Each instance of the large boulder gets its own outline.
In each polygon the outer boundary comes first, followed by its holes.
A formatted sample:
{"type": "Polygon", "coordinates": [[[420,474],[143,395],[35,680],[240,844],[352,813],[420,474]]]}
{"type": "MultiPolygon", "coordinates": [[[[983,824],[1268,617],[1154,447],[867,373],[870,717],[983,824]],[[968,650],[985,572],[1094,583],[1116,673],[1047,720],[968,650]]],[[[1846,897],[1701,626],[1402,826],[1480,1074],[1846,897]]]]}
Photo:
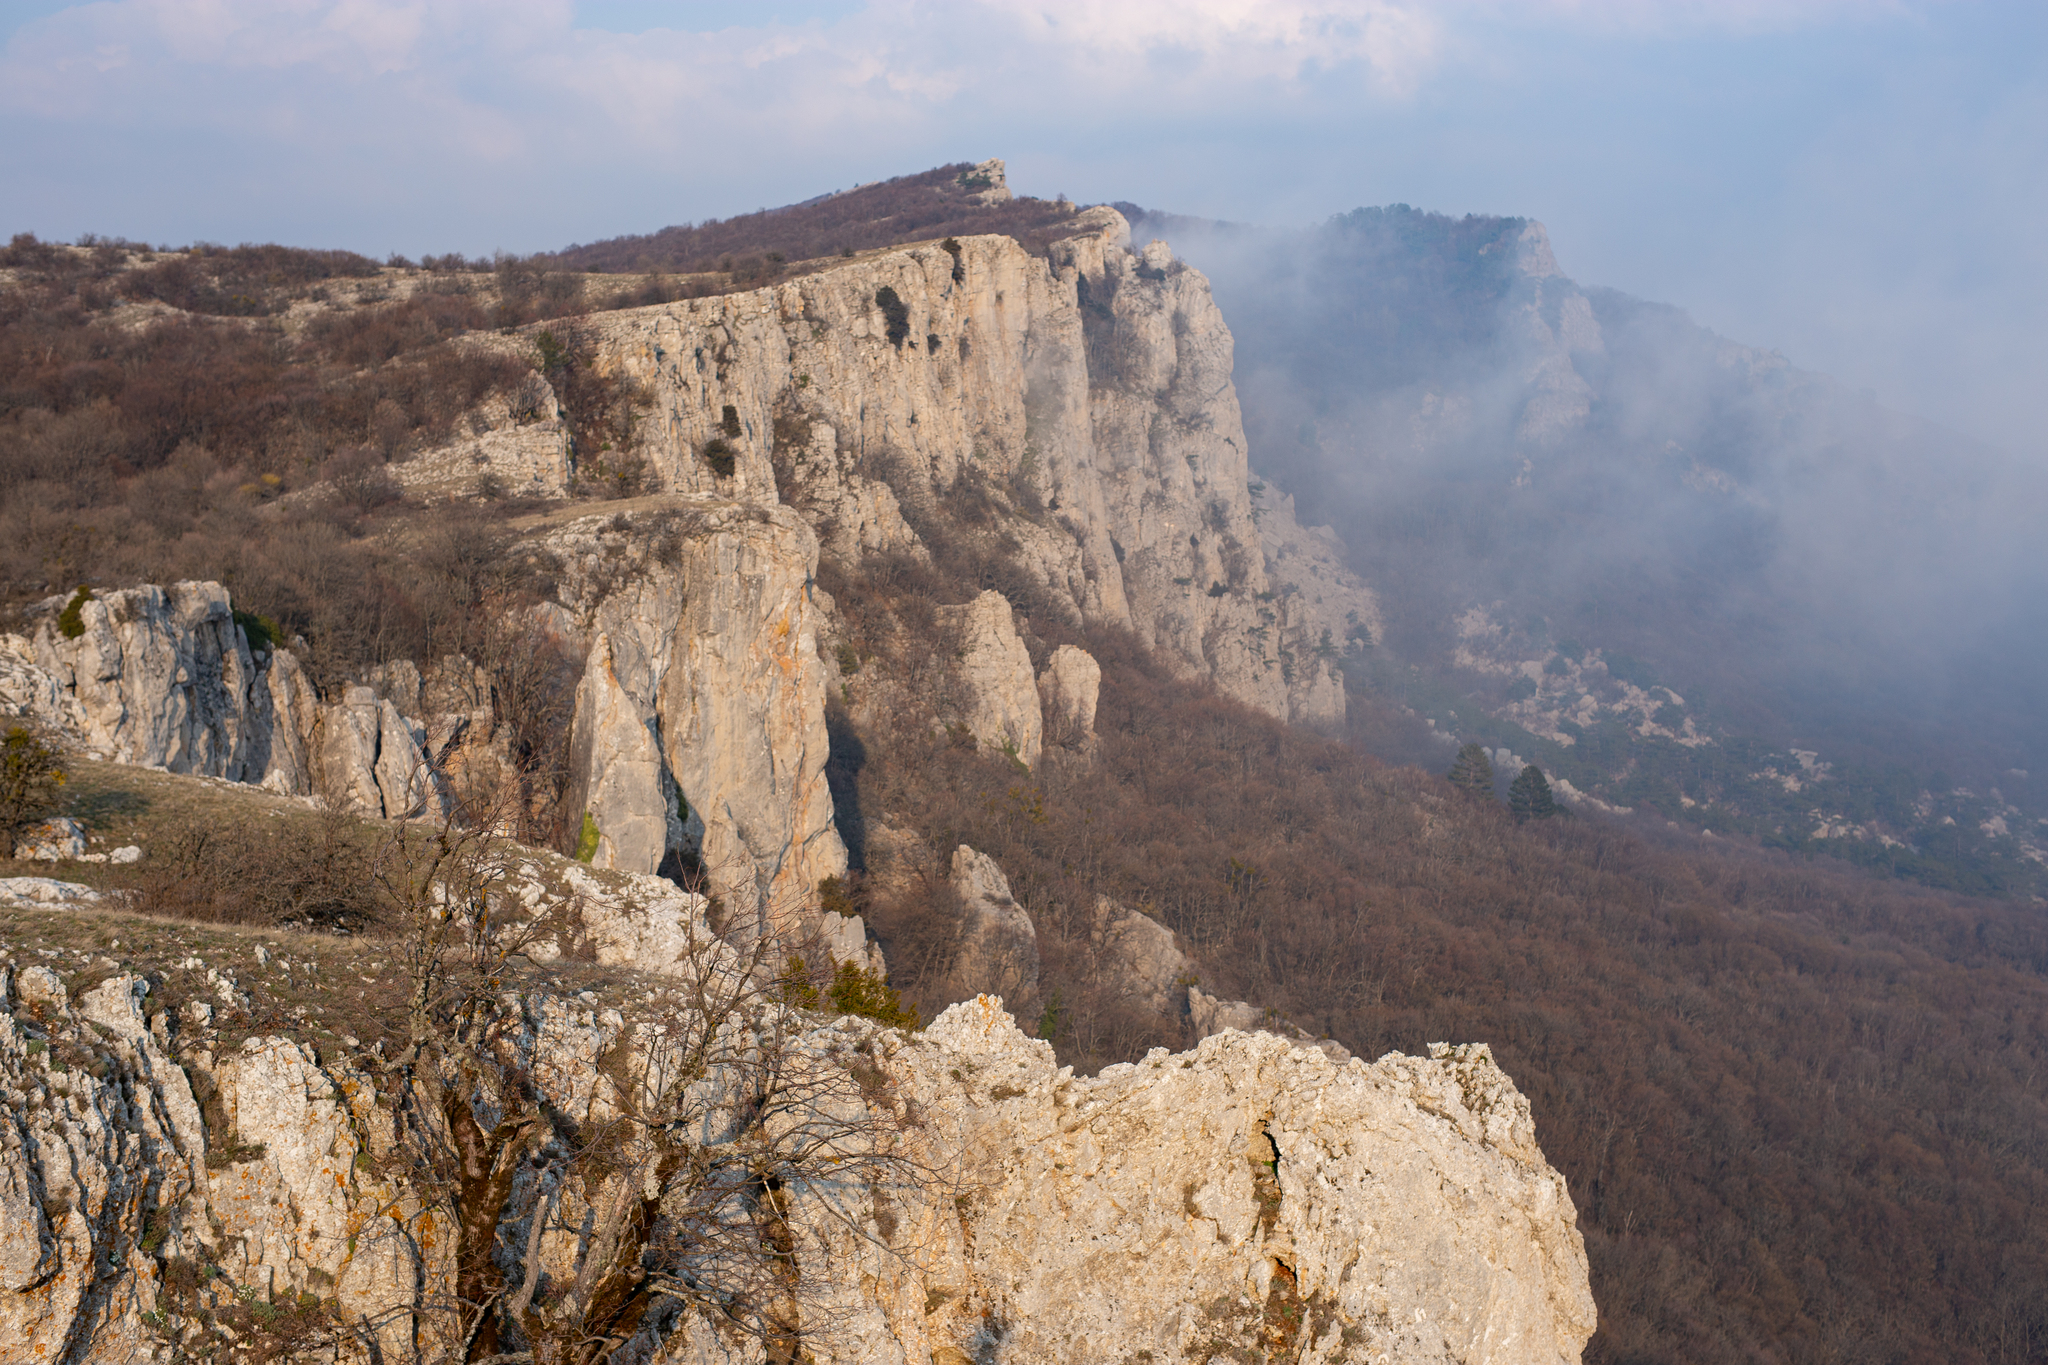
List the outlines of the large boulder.
{"type": "Polygon", "coordinates": [[[1161,1014],[1177,1014],[1181,1003],[1180,988],[1192,969],[1191,961],[1179,950],[1173,931],[1148,915],[1105,898],[1098,898],[1096,913],[1098,953],[1097,979],[1113,985],[1132,999],[1161,1014]]]}
{"type": "Polygon", "coordinates": [[[1016,628],[1010,602],[1000,593],[987,589],[966,605],[938,607],[937,615],[942,629],[955,643],[957,695],[949,709],[983,747],[1007,753],[1028,767],[1037,765],[1043,745],[1042,711],[1029,653],[1016,628]]]}
{"type": "Polygon", "coordinates": [[[949,885],[958,905],[960,917],[953,975],[956,990],[963,994],[1007,992],[1011,998],[1029,997],[1036,994],[1039,969],[1036,933],[1029,915],[1014,899],[1006,877],[994,860],[963,843],[954,851],[949,885]]]}
{"type": "Polygon", "coordinates": [[[1046,742],[1082,752],[1092,751],[1095,739],[1095,718],[1102,676],[1100,666],[1090,654],[1072,645],[1062,645],[1053,652],[1036,683],[1043,704],[1046,742]]]}

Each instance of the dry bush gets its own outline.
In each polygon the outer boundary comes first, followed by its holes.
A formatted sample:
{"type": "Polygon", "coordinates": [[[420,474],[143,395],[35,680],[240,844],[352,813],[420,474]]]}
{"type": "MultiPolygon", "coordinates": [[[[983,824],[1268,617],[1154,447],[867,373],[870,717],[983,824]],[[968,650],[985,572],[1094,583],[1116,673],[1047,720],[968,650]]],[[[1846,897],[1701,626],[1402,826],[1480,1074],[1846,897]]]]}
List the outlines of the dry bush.
{"type": "Polygon", "coordinates": [[[386,907],[369,880],[376,840],[357,818],[330,806],[309,815],[284,814],[268,820],[218,821],[193,819],[154,838],[135,879],[136,908],[143,913],[200,922],[356,932],[372,932],[386,920],[386,907]]]}

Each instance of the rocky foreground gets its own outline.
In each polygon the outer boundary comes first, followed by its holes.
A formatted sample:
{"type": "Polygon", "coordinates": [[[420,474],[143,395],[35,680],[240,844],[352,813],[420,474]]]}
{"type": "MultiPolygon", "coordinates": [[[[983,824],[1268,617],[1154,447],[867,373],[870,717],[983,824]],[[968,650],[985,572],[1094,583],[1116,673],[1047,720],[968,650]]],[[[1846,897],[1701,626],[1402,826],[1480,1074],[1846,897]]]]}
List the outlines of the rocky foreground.
{"type": "MultiPolygon", "coordinates": [[[[859,1074],[862,1103],[915,1154],[919,1179],[882,1184],[818,1178],[791,1192],[788,1217],[804,1348],[818,1361],[1074,1360],[1575,1361],[1595,1325],[1585,1255],[1565,1183],[1538,1152],[1526,1103],[1482,1046],[1344,1062],[1270,1034],[1224,1031],[1191,1050],[1076,1078],[989,997],[978,997],[913,1033],[815,1015],[797,1036],[804,1057],[859,1074]]],[[[393,1115],[358,1063],[285,1035],[251,1035],[232,1045],[210,1028],[211,1009],[154,1012],[142,977],[118,973],[72,997],[62,971],[29,955],[0,971],[0,1084],[8,1117],[0,1135],[0,1330],[20,1360],[94,1362],[228,1358],[262,1347],[286,1358],[355,1361],[462,1358],[434,1325],[455,1238],[395,1165],[393,1115]],[[276,1334],[285,1319],[319,1326],[294,1343],[276,1334]]],[[[508,1038],[560,1112],[591,1124],[635,1102],[617,1054],[658,1048],[656,1021],[570,997],[526,995],[508,1038]]],[[[590,1248],[577,1219],[652,1177],[629,1159],[554,1192],[552,1231],[529,1239],[541,1182],[513,1182],[498,1213],[498,1239],[571,1278],[590,1248]]],[[[768,1349],[703,1306],[673,1301],[612,1358],[652,1361],[769,1359],[768,1349]]]]}

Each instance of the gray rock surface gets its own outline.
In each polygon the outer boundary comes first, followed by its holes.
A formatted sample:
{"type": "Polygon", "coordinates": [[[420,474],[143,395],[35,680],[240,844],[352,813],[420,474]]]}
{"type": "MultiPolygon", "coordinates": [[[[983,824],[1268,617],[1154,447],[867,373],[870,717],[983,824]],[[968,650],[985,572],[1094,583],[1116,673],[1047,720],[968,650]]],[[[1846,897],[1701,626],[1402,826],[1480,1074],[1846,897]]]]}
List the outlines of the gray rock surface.
{"type": "Polygon", "coordinates": [[[149,586],[100,594],[82,605],[83,634],[68,639],[55,625],[65,598],[47,600],[32,643],[36,664],[77,705],[78,735],[86,747],[119,761],[241,781],[262,781],[268,760],[268,727],[262,715],[257,666],[233,617],[227,591],[218,583],[182,582],[163,587],[149,586]]]}
{"type": "Polygon", "coordinates": [[[1054,650],[1036,684],[1043,708],[1046,742],[1085,753],[1092,751],[1095,741],[1094,723],[1101,682],[1101,669],[1095,659],[1085,651],[1069,644],[1054,650]]]}
{"type": "Polygon", "coordinates": [[[79,859],[86,855],[88,843],[85,827],[77,820],[69,817],[57,817],[42,821],[26,830],[16,842],[12,852],[14,859],[33,861],[57,861],[79,859]]]}
{"type": "Polygon", "coordinates": [[[988,589],[967,604],[936,609],[942,633],[955,643],[954,673],[959,695],[942,708],[942,719],[965,726],[982,748],[1008,753],[1028,767],[1037,765],[1043,746],[1043,708],[1035,684],[1030,655],[1016,629],[1011,605],[1002,594],[988,589]]]}
{"type": "Polygon", "coordinates": [[[564,591],[579,609],[593,643],[578,695],[572,774],[575,808],[588,809],[609,843],[607,866],[653,873],[668,850],[691,853],[726,904],[759,920],[814,918],[818,881],[847,869],[825,777],[824,667],[815,647],[820,611],[811,589],[818,544],[805,523],[789,510],[700,499],[663,499],[641,529],[612,536],[607,518],[582,518],[553,533],[545,542],[569,567],[564,591]],[[651,758],[635,727],[658,748],[651,758]]]}
{"type": "Polygon", "coordinates": [[[961,915],[952,977],[958,994],[1007,992],[1013,999],[1036,994],[1039,967],[1036,932],[1027,912],[1015,901],[1005,876],[994,860],[964,844],[953,853],[949,882],[961,915]]]}
{"type": "MultiPolygon", "coordinates": [[[[349,688],[339,700],[322,704],[295,657],[287,649],[252,655],[225,588],[207,581],[102,592],[81,606],[82,634],[68,639],[55,625],[66,598],[43,601],[34,637],[0,636],[0,710],[31,718],[101,758],[262,786],[287,795],[334,794],[360,812],[380,816],[436,809],[439,795],[424,779],[422,731],[370,687],[349,688]]],[[[418,695],[418,672],[411,668],[412,695],[418,695]]],[[[407,665],[385,682],[398,684],[407,665]]]]}

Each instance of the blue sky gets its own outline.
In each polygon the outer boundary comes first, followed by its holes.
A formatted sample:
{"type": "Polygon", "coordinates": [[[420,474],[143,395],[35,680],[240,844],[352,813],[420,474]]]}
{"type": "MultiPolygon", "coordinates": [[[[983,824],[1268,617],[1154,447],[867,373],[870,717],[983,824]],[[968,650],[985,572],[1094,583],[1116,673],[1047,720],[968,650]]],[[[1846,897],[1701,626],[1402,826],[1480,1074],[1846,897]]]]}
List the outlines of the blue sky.
{"type": "Polygon", "coordinates": [[[2048,233],[2048,6],[1843,0],[1469,0],[1129,0],[1110,6],[1071,0],[769,0],[757,5],[549,0],[110,0],[90,5],[0,3],[0,229],[64,239],[89,231],[161,242],[275,240],[387,253],[527,251],[752,209],[947,161],[1005,156],[1017,189],[1263,222],[1305,222],[1377,202],[1533,216],[1548,224],[1561,264],[1577,278],[1684,306],[1702,323],[2039,458],[2035,395],[2048,391],[2048,233]]]}

